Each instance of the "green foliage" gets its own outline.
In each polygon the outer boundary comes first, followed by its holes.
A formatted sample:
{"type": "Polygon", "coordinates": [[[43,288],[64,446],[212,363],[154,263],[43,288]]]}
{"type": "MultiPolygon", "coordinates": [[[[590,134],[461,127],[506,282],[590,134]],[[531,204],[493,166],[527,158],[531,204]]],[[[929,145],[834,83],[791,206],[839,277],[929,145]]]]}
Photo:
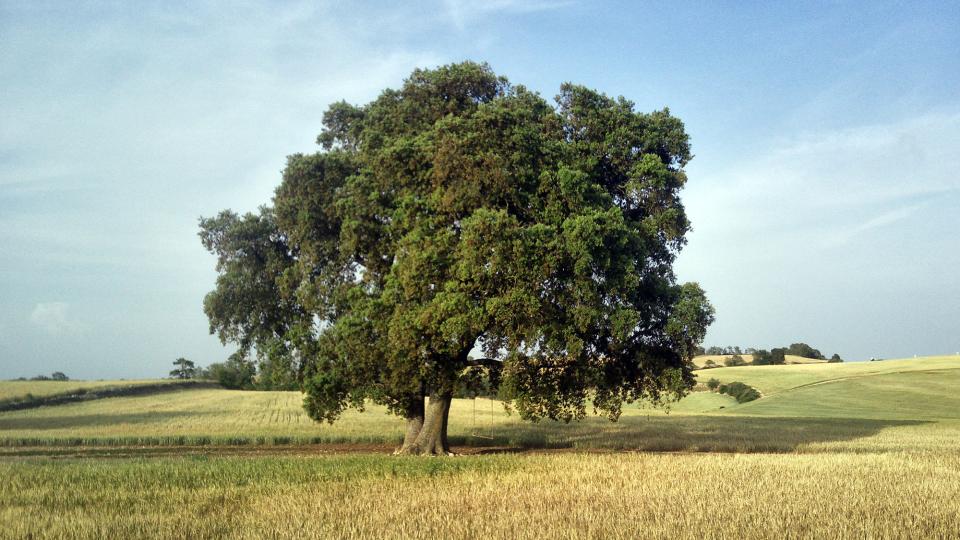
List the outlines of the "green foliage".
{"type": "Polygon", "coordinates": [[[781,365],[785,364],[785,348],[774,348],[769,351],[762,349],[758,350],[753,353],[753,365],[781,365]]]}
{"type": "Polygon", "coordinates": [[[733,367],[746,365],[746,362],[743,357],[737,354],[725,359],[723,364],[728,367],[733,367]]]}
{"type": "Polygon", "coordinates": [[[217,288],[204,300],[212,331],[278,366],[278,358],[291,360],[278,371],[302,376],[307,411],[314,419],[332,421],[348,406],[362,407],[367,398],[404,416],[427,391],[449,394],[468,385],[473,366],[497,366],[503,389],[523,418],[568,420],[585,416],[589,395],[596,410],[617,419],[624,403],[646,398],[656,402],[684,395],[693,382],[688,362],[715,316],[703,290],[695,283],[677,284],[671,267],[690,227],[679,194],[687,179],[683,169],[692,156],[682,122],[666,110],[638,114],[631,102],[565,83],[553,107],[538,95],[493,73],[489,66],[467,62],[414,72],[399,89],[388,89],[368,105],[333,104],[324,116],[320,153],[290,155],[271,207],[241,217],[229,211],[200,222],[203,244],[219,258],[217,288]],[[474,348],[484,351],[485,359],[469,358],[474,348]]]}
{"type": "Polygon", "coordinates": [[[718,384],[717,389],[718,392],[729,395],[737,400],[738,403],[746,403],[757,399],[761,397],[761,394],[754,388],[742,382],[733,382],[726,384],[721,384],[717,381],[718,384]]]}
{"type": "Polygon", "coordinates": [[[829,359],[829,363],[839,363],[843,362],[842,358],[837,354],[836,353],[829,359]]]}
{"type": "Polygon", "coordinates": [[[711,346],[705,350],[702,354],[713,355],[727,355],[742,354],[743,352],[739,346],[729,346],[725,347],[711,346]]]}
{"type": "Polygon", "coordinates": [[[720,381],[715,378],[712,378],[706,383],[708,388],[712,391],[716,391],[720,385],[720,381]]]}
{"type": "Polygon", "coordinates": [[[169,376],[176,379],[191,379],[198,375],[198,371],[193,361],[180,357],[172,363],[176,366],[174,370],[170,371],[169,376]]]}
{"type": "Polygon", "coordinates": [[[215,363],[210,365],[207,369],[207,377],[216,381],[225,388],[232,389],[252,389],[254,386],[254,379],[256,372],[256,367],[240,353],[234,353],[225,363],[215,363]]]}
{"type": "MultiPolygon", "coordinates": [[[[42,374],[32,377],[28,380],[32,381],[69,381],[69,377],[62,372],[57,371],[48,376],[49,375],[42,374]]],[[[18,380],[27,380],[27,379],[21,376],[18,380]]]]}
{"type": "Polygon", "coordinates": [[[814,359],[825,359],[822,353],[818,350],[805,343],[794,343],[785,349],[785,354],[814,359]]]}

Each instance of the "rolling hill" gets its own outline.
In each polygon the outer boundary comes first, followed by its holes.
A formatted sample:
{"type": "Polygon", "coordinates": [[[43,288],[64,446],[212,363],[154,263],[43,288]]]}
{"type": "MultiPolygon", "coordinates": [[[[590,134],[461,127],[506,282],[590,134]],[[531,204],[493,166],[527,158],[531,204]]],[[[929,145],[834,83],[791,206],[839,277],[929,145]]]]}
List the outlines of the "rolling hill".
{"type": "MultiPolygon", "coordinates": [[[[886,448],[901,448],[923,437],[937,445],[944,444],[943,433],[960,433],[960,356],[864,363],[751,366],[697,371],[699,383],[715,378],[722,382],[741,381],[761,391],[763,398],[739,405],[732,397],[711,392],[694,392],[665,411],[642,403],[625,406],[617,424],[600,417],[589,417],[580,422],[525,422],[493,400],[456,399],[449,415],[453,444],[476,446],[516,446],[538,448],[625,448],[655,450],[740,451],[787,451],[831,441],[859,441],[847,445],[881,444],[872,438],[887,426],[900,436],[881,440],[886,448]]],[[[108,398],[18,411],[0,412],[0,447],[49,446],[209,445],[378,444],[388,447],[402,438],[403,421],[371,403],[364,412],[349,410],[334,425],[314,423],[303,411],[299,392],[248,392],[205,387],[180,389],[147,395],[108,398]]]]}
{"type": "MultiPolygon", "coordinates": [[[[736,355],[703,355],[694,357],[693,362],[697,368],[704,368],[709,360],[718,366],[725,367],[725,362],[736,355]]],[[[793,355],[785,355],[785,361],[787,365],[802,364],[818,364],[827,363],[827,360],[809,358],[793,355]]],[[[752,362],[752,355],[748,354],[741,354],[742,359],[749,364],[752,362]]]]}

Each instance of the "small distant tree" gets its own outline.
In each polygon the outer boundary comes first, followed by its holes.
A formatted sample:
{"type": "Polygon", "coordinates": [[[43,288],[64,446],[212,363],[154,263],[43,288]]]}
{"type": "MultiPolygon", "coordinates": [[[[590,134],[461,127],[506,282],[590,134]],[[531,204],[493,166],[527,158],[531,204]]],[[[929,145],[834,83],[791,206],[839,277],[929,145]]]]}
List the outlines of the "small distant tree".
{"type": "Polygon", "coordinates": [[[739,355],[734,355],[729,358],[725,359],[724,364],[728,367],[733,367],[746,365],[746,361],[739,355]]]}
{"type": "Polygon", "coordinates": [[[716,391],[717,389],[720,385],[720,381],[715,378],[711,378],[707,383],[707,387],[712,391],[716,391]]]}
{"type": "Polygon", "coordinates": [[[194,378],[197,372],[194,362],[181,357],[173,362],[175,369],[171,370],[169,374],[171,378],[184,380],[194,378]]]}
{"type": "Polygon", "coordinates": [[[753,365],[767,365],[771,364],[771,352],[764,349],[757,349],[753,354],[753,365]]]}
{"type": "Polygon", "coordinates": [[[724,354],[724,350],[720,347],[716,346],[712,346],[706,349],[706,354],[709,355],[720,355],[724,354]]]}
{"type": "Polygon", "coordinates": [[[829,363],[839,363],[843,362],[842,358],[837,354],[835,352],[829,360],[829,363]]]}
{"type": "Polygon", "coordinates": [[[820,351],[805,343],[793,343],[787,348],[785,354],[793,355],[813,359],[823,359],[825,358],[820,351]]]}
{"type": "Polygon", "coordinates": [[[704,364],[704,367],[710,369],[708,368],[713,368],[717,367],[717,364],[712,359],[708,359],[704,364]]]}
{"type": "Polygon", "coordinates": [[[68,381],[69,377],[62,372],[57,371],[51,374],[51,379],[55,381],[68,381]]]}
{"type": "Polygon", "coordinates": [[[785,359],[786,349],[782,348],[775,348],[770,350],[770,365],[781,365],[785,364],[785,359]]]}
{"type": "Polygon", "coordinates": [[[30,378],[31,381],[48,381],[52,378],[48,376],[43,374],[41,374],[30,378]]]}

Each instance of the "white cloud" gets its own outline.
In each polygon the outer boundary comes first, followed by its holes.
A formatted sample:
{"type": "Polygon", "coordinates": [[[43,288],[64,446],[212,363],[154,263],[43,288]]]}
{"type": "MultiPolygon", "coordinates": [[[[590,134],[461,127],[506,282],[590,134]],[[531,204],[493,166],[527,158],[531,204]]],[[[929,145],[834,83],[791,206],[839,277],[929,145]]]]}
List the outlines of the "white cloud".
{"type": "Polygon", "coordinates": [[[571,0],[490,0],[486,1],[466,0],[444,0],[447,15],[456,27],[461,30],[465,29],[467,21],[496,13],[531,13],[556,9],[568,6],[575,3],[571,0]]]}
{"type": "Polygon", "coordinates": [[[722,171],[697,170],[695,161],[689,172],[691,181],[684,198],[695,231],[676,265],[681,279],[700,281],[718,310],[718,318],[707,339],[711,343],[747,343],[770,347],[800,339],[834,350],[868,356],[872,351],[902,347],[905,342],[943,344],[939,321],[954,308],[941,301],[960,286],[956,273],[948,271],[960,261],[960,244],[953,233],[960,223],[955,204],[960,198],[960,113],[922,115],[897,122],[807,134],[773,142],[768,149],[749,149],[722,171]]]}
{"type": "Polygon", "coordinates": [[[919,210],[928,205],[925,203],[909,205],[884,212],[861,223],[845,231],[839,232],[827,241],[827,245],[841,245],[849,243],[854,237],[872,230],[890,225],[898,222],[910,217],[919,210]]]}
{"type": "Polygon", "coordinates": [[[55,336],[74,335],[80,334],[85,330],[85,326],[71,318],[69,312],[69,304],[65,302],[45,302],[47,303],[37,303],[30,315],[29,320],[51,335],[55,336]]]}
{"type": "Polygon", "coordinates": [[[851,240],[891,223],[909,218],[927,201],[948,193],[960,191],[960,121],[960,113],[929,115],[893,123],[802,135],[776,144],[769,151],[749,154],[716,174],[691,169],[691,185],[685,197],[695,227],[692,242],[700,238],[711,243],[730,239],[733,234],[768,245],[783,244],[787,239],[821,247],[851,240]]]}

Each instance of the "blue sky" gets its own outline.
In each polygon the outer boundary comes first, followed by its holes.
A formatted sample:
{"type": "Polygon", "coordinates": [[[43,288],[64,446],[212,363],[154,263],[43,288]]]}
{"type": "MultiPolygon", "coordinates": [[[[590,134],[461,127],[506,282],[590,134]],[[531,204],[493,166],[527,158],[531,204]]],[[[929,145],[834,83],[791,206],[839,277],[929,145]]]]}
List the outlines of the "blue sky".
{"type": "Polygon", "coordinates": [[[695,229],[676,266],[681,279],[701,282],[718,310],[707,344],[770,347],[803,341],[851,360],[960,352],[960,3],[670,3],[498,0],[485,2],[423,2],[399,8],[392,3],[88,3],[0,2],[0,379],[61,370],[76,378],[152,377],[165,374],[174,358],[184,356],[203,364],[223,360],[231,351],[209,335],[200,302],[215,280],[214,261],[197,239],[197,219],[227,207],[244,212],[269,201],[287,154],[313,150],[323,111],[334,100],[366,103],[385,87],[396,87],[412,69],[468,59],[489,62],[496,71],[551,98],[566,80],[632,99],[642,111],[667,106],[686,123],[696,157],[688,167],[690,182],[684,196],[695,229]]]}

